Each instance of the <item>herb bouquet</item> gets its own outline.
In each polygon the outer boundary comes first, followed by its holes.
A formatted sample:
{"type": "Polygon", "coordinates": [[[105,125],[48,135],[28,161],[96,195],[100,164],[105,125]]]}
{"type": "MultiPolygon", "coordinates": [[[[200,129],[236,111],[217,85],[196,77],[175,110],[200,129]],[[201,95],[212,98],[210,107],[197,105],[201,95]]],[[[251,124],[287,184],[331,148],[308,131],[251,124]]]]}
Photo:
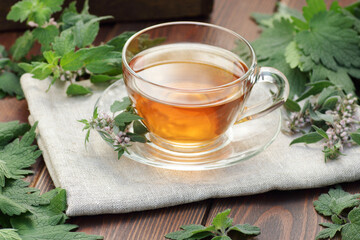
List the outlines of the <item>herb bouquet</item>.
{"type": "Polygon", "coordinates": [[[284,131],[289,134],[303,134],[291,142],[291,144],[300,143],[310,144],[324,140],[323,149],[325,160],[336,158],[343,153],[343,149],[360,143],[360,114],[357,94],[359,93],[360,65],[360,2],[346,7],[340,7],[338,2],[334,1],[328,10],[323,0],[307,0],[308,5],[303,8],[303,13],[279,3],[277,13],[270,15],[255,13],[253,17],[263,30],[261,37],[252,43],[259,58],[259,64],[277,68],[287,76],[290,84],[290,98],[285,104],[287,121],[284,131]]]}

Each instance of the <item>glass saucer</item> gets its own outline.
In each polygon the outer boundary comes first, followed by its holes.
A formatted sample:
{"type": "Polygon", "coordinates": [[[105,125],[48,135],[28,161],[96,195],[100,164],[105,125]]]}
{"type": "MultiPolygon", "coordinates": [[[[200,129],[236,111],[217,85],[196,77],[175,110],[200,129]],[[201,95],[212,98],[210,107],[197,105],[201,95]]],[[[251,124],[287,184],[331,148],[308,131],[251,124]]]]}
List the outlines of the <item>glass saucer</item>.
{"type": "MultiPolygon", "coordinates": [[[[195,154],[187,155],[164,149],[152,143],[135,143],[128,149],[130,154],[125,153],[126,157],[141,163],[157,167],[178,170],[203,170],[227,167],[248,159],[258,154],[267,148],[274,140],[280,131],[281,123],[281,111],[278,109],[262,117],[248,121],[235,125],[227,131],[225,136],[227,139],[221,148],[215,151],[212,151],[207,154],[195,154]]],[[[119,100],[128,95],[122,79],[121,79],[111,85],[106,89],[98,100],[95,105],[100,112],[110,113],[110,106],[115,100],[119,100]]],[[[268,87],[264,84],[256,84],[253,89],[247,103],[251,105],[260,99],[264,99],[264,94],[269,96],[268,102],[270,102],[271,94],[268,87]]]]}

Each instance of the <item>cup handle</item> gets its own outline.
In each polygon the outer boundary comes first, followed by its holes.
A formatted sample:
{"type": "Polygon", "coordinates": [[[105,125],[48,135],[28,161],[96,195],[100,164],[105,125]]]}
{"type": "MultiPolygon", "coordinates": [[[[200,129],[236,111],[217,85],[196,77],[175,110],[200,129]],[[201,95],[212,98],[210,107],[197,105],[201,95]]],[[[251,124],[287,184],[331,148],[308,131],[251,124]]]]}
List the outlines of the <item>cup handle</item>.
{"type": "Polygon", "coordinates": [[[259,70],[258,76],[254,84],[263,83],[272,84],[277,88],[277,92],[273,94],[272,100],[272,104],[264,109],[264,105],[268,102],[269,99],[263,100],[255,105],[247,107],[239,116],[235,123],[236,124],[240,123],[257,118],[258,118],[267,114],[283,105],[286,101],[288,97],[289,93],[289,84],[287,79],[283,73],[276,69],[271,67],[260,67],[259,70]]]}

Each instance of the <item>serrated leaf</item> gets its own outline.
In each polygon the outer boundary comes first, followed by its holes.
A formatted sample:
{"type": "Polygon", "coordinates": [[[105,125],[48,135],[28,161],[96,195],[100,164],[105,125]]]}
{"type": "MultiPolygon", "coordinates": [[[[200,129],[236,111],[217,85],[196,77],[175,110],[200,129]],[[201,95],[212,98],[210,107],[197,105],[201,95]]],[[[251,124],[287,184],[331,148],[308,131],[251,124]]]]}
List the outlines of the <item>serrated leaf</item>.
{"type": "Polygon", "coordinates": [[[50,64],[54,66],[57,66],[58,61],[60,57],[56,55],[57,54],[53,51],[45,51],[43,54],[44,57],[46,61],[50,64]]]}
{"type": "Polygon", "coordinates": [[[39,227],[50,226],[54,226],[60,224],[64,224],[67,217],[64,213],[67,207],[66,202],[66,191],[62,189],[56,188],[40,196],[44,199],[50,203],[46,205],[30,206],[29,208],[30,212],[17,216],[11,218],[11,224],[14,228],[21,229],[33,229],[39,227]]]}
{"type": "Polygon", "coordinates": [[[71,30],[66,30],[61,32],[60,36],[56,37],[55,38],[52,46],[55,52],[58,56],[63,56],[68,53],[70,52],[74,52],[76,43],[75,45],[74,35],[73,35],[71,30]]]}
{"type": "Polygon", "coordinates": [[[49,201],[41,197],[39,193],[40,193],[38,189],[28,188],[29,183],[22,180],[7,180],[5,186],[0,194],[0,211],[7,215],[11,216],[16,215],[27,212],[31,206],[35,206],[47,204],[49,203],[49,201]]]}
{"type": "Polygon", "coordinates": [[[336,186],[336,188],[331,188],[327,194],[321,194],[318,199],[319,200],[314,201],[314,206],[316,211],[321,214],[325,216],[331,216],[335,214],[339,215],[344,209],[349,208],[360,205],[360,199],[358,199],[360,195],[360,194],[353,194],[353,195],[342,190],[340,186],[336,186]]]}
{"type": "Polygon", "coordinates": [[[84,62],[83,62],[86,55],[86,51],[78,50],[80,51],[74,52],[72,51],[65,54],[64,55],[61,59],[60,62],[61,67],[65,70],[68,71],[76,71],[80,69],[80,68],[84,66],[84,62]]]}
{"type": "Polygon", "coordinates": [[[343,240],[355,240],[360,239],[360,209],[358,208],[354,208],[349,212],[348,216],[350,223],[349,223],[345,225],[344,226],[341,233],[342,237],[343,240]]]}
{"type": "MultiPolygon", "coordinates": [[[[28,170],[24,170],[32,165],[41,154],[37,147],[31,145],[35,138],[35,132],[36,124],[23,136],[22,140],[16,139],[12,142],[4,147],[0,152],[0,159],[2,162],[2,170],[0,166],[0,175],[9,177],[7,178],[19,179],[32,172],[32,171],[28,170]]],[[[23,129],[20,130],[23,131],[23,129]]]]}
{"type": "Polygon", "coordinates": [[[24,1],[19,1],[11,7],[11,9],[6,18],[8,20],[18,21],[23,22],[29,15],[32,11],[33,7],[33,2],[35,1],[29,0],[22,0],[24,1]]]}
{"type": "Polygon", "coordinates": [[[212,225],[214,225],[216,229],[225,229],[227,228],[231,226],[231,224],[230,222],[230,226],[229,226],[228,215],[229,215],[231,210],[229,209],[226,210],[222,212],[217,214],[214,218],[212,222],[212,225]]]}
{"type": "Polygon", "coordinates": [[[132,104],[129,97],[125,97],[120,101],[114,101],[114,102],[110,107],[111,112],[113,112],[113,113],[127,109],[132,104]]]}
{"type": "Polygon", "coordinates": [[[334,213],[331,217],[331,220],[336,224],[341,225],[345,222],[335,214],[334,213]]]}
{"type": "Polygon", "coordinates": [[[304,6],[303,9],[303,15],[305,19],[309,22],[312,19],[314,15],[320,12],[326,11],[326,5],[324,1],[322,0],[307,0],[306,3],[307,1],[308,6],[304,6]]]}
{"type": "Polygon", "coordinates": [[[287,46],[285,50],[285,57],[286,61],[290,66],[291,68],[295,68],[300,65],[301,52],[300,51],[297,46],[295,41],[291,41],[287,46]]]}
{"type": "Polygon", "coordinates": [[[124,32],[119,35],[115,37],[106,43],[106,44],[114,47],[114,51],[122,52],[123,46],[124,48],[125,42],[136,32],[124,32]]]}
{"type": "Polygon", "coordinates": [[[0,240],[22,240],[18,234],[17,235],[17,230],[15,229],[8,229],[4,228],[6,229],[0,229],[0,240]]]}
{"type": "Polygon", "coordinates": [[[340,232],[343,226],[341,225],[329,223],[321,223],[320,225],[324,227],[326,227],[326,229],[322,230],[317,234],[316,239],[324,239],[333,238],[335,236],[337,232],[340,232]]]}
{"type": "Polygon", "coordinates": [[[94,235],[86,235],[85,233],[77,232],[69,232],[72,230],[76,229],[77,227],[76,225],[64,224],[65,225],[47,226],[31,229],[25,229],[27,230],[20,229],[19,228],[18,233],[22,240],[50,240],[48,239],[57,240],[74,240],[78,239],[85,240],[92,240],[103,239],[103,237],[94,235]]]}
{"type": "Polygon", "coordinates": [[[348,67],[352,66],[359,66],[360,62],[360,49],[357,38],[357,32],[352,29],[353,21],[352,19],[334,11],[323,11],[315,14],[309,21],[309,30],[305,30],[301,31],[296,35],[295,40],[299,48],[308,56],[310,55],[313,61],[317,64],[321,63],[329,69],[336,71],[338,70],[338,64],[348,67]]]}
{"type": "Polygon", "coordinates": [[[135,120],[139,120],[142,119],[141,117],[135,114],[133,114],[129,112],[122,112],[116,116],[114,120],[115,120],[115,124],[120,127],[126,125],[124,124],[129,123],[135,120]]]}
{"type": "Polygon", "coordinates": [[[231,227],[230,227],[228,231],[235,231],[248,235],[259,235],[261,232],[259,227],[248,224],[237,224],[239,225],[235,225],[231,227]]]}
{"type": "Polygon", "coordinates": [[[48,77],[52,74],[53,70],[53,66],[54,65],[43,62],[40,62],[42,63],[36,63],[35,62],[34,67],[31,71],[31,72],[33,75],[33,77],[37,79],[42,80],[48,77]]]}
{"type": "Polygon", "coordinates": [[[276,68],[282,72],[286,76],[289,81],[290,85],[290,93],[289,97],[291,98],[296,95],[300,95],[305,89],[305,84],[307,80],[307,76],[298,69],[292,69],[285,59],[285,55],[286,47],[292,42],[294,38],[295,30],[289,20],[281,19],[273,22],[274,27],[265,29],[259,38],[252,43],[258,57],[258,63],[262,66],[268,66],[276,68]]]}
{"type": "Polygon", "coordinates": [[[100,58],[94,58],[92,57],[85,60],[85,65],[88,70],[93,73],[98,74],[104,73],[117,69],[121,70],[121,61],[122,63],[121,56],[122,56],[120,52],[116,52],[112,51],[105,55],[104,55],[100,58]]]}
{"type": "Polygon", "coordinates": [[[42,0],[42,1],[46,7],[50,8],[53,13],[56,12],[61,11],[62,7],[61,7],[64,1],[65,0],[42,0]]]}
{"type": "Polygon", "coordinates": [[[2,72],[4,73],[0,73],[0,90],[12,96],[16,95],[23,96],[24,96],[20,83],[19,79],[16,75],[11,72],[2,72]]]}
{"type": "Polygon", "coordinates": [[[43,51],[50,50],[50,45],[54,40],[55,37],[59,35],[59,31],[57,27],[53,25],[49,25],[49,26],[44,27],[46,28],[39,27],[33,30],[32,33],[35,39],[37,39],[41,45],[41,50],[43,51]]]}
{"type": "Polygon", "coordinates": [[[359,145],[360,145],[360,133],[358,132],[353,132],[355,133],[350,133],[351,139],[356,143],[359,145]]]}
{"type": "Polygon", "coordinates": [[[25,123],[20,124],[19,121],[12,121],[10,122],[0,122],[0,146],[4,146],[5,145],[14,139],[20,136],[21,136],[30,129],[30,125],[25,123]]]}
{"type": "Polygon", "coordinates": [[[104,16],[102,17],[92,18],[92,19],[85,23],[82,21],[78,21],[75,25],[73,30],[74,38],[77,47],[82,48],[83,48],[93,43],[98,33],[99,29],[99,21],[107,19],[112,18],[111,16],[104,16]]]}
{"type": "Polygon", "coordinates": [[[89,88],[76,84],[70,84],[67,89],[66,92],[67,95],[69,96],[86,95],[92,93],[92,92],[89,88]]]}
{"type": "Polygon", "coordinates": [[[32,33],[28,30],[22,36],[17,39],[11,48],[10,51],[14,60],[17,61],[21,59],[23,57],[29,52],[33,45],[35,39],[34,38],[32,33]]]}

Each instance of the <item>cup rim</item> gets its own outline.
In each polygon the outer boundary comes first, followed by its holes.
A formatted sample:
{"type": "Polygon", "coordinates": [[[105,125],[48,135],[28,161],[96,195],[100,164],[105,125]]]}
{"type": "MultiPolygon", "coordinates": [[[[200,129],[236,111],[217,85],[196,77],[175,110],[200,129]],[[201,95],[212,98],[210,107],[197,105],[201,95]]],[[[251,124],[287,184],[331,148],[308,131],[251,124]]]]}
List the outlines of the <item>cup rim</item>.
{"type": "Polygon", "coordinates": [[[128,71],[138,79],[155,86],[167,89],[174,91],[187,92],[205,92],[219,90],[232,86],[236,84],[244,79],[248,78],[253,69],[255,69],[256,65],[256,56],[254,50],[249,42],[243,37],[237,33],[231,30],[221,26],[213,24],[201,22],[191,21],[173,21],[171,22],[167,22],[154,25],[150,26],[139,31],[132,35],[126,42],[123,48],[122,53],[122,63],[128,71]],[[190,89],[182,89],[161,85],[148,80],[142,77],[133,70],[129,65],[126,59],[126,51],[129,45],[132,40],[145,32],[160,27],[169,26],[171,25],[197,25],[215,28],[229,33],[237,38],[246,44],[246,45],[250,50],[251,55],[252,59],[251,65],[248,69],[245,74],[238,78],[228,83],[221,85],[213,87],[208,88],[190,89]]]}

